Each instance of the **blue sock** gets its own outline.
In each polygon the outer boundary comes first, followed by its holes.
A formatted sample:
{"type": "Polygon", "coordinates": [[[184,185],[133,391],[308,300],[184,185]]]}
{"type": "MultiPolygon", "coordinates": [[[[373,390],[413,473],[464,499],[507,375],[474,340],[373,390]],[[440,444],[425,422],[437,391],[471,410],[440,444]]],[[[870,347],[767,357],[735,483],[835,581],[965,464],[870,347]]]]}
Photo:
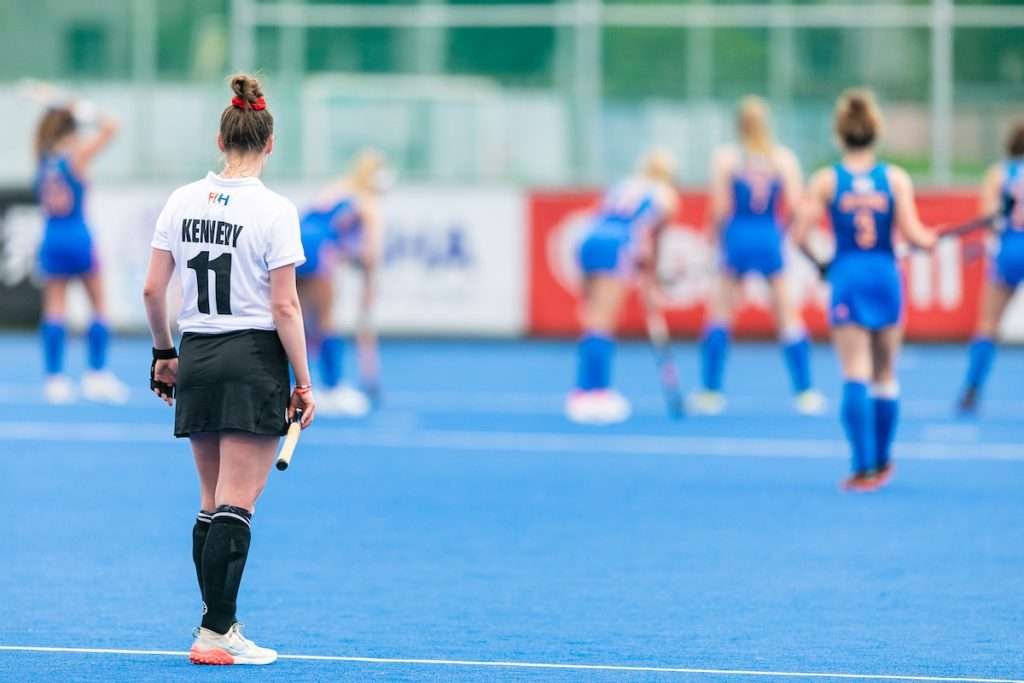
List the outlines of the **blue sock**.
{"type": "Polygon", "coordinates": [[[863,473],[874,469],[876,464],[875,451],[875,437],[873,421],[873,412],[866,382],[846,381],[843,386],[841,410],[841,419],[851,448],[853,469],[855,473],[863,473]]]}
{"type": "Polygon", "coordinates": [[[327,390],[336,387],[340,382],[343,372],[343,363],[344,341],[339,335],[327,335],[322,338],[320,344],[320,356],[319,360],[322,382],[327,390]]]}
{"type": "Polygon", "coordinates": [[[899,405],[898,396],[875,396],[873,401],[874,407],[876,458],[876,469],[880,469],[889,464],[891,452],[891,446],[894,438],[898,417],[898,411],[899,405]]]}
{"type": "Polygon", "coordinates": [[[578,343],[578,361],[577,388],[584,391],[605,389],[609,387],[611,382],[611,366],[614,349],[614,342],[610,337],[597,333],[585,333],[578,343]]]}
{"type": "Polygon", "coordinates": [[[725,328],[718,326],[710,326],[705,332],[701,347],[702,363],[702,381],[704,389],[711,391],[720,391],[722,386],[725,362],[729,343],[729,333],[725,328]]]}
{"type": "Polygon", "coordinates": [[[45,370],[47,374],[57,374],[63,372],[63,366],[66,331],[63,321],[56,321],[44,320],[41,326],[41,336],[42,340],[45,370]]]}
{"type": "Polygon", "coordinates": [[[90,369],[96,371],[106,368],[110,334],[109,328],[106,323],[100,320],[94,320],[87,331],[88,362],[90,369]]]}
{"type": "Polygon", "coordinates": [[[971,345],[969,352],[969,366],[966,381],[967,389],[980,390],[984,384],[990,371],[995,356],[995,344],[991,338],[977,337],[971,345]]]}
{"type": "Polygon", "coordinates": [[[811,388],[810,354],[811,347],[807,337],[803,336],[794,341],[790,341],[783,344],[783,353],[791,381],[792,388],[795,393],[801,393],[811,388]]]}

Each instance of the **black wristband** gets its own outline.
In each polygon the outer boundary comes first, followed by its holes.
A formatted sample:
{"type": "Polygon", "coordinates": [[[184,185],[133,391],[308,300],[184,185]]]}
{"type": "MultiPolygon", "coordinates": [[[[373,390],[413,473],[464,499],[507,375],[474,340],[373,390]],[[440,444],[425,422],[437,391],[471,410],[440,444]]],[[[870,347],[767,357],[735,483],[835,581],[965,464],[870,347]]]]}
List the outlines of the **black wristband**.
{"type": "Polygon", "coordinates": [[[178,358],[178,354],[176,349],[173,345],[170,349],[162,349],[152,348],[153,360],[168,360],[178,358]]]}

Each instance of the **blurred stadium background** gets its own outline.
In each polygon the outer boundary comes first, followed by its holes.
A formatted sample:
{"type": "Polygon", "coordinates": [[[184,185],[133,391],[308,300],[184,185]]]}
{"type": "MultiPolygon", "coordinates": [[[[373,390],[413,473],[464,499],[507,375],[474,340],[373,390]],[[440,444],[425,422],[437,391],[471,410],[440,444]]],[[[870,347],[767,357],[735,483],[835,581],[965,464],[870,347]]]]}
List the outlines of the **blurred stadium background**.
{"type": "MultiPolygon", "coordinates": [[[[368,144],[388,154],[399,182],[383,200],[386,233],[376,322],[382,331],[382,408],[355,422],[318,416],[287,474],[272,473],[240,602],[255,639],[289,654],[267,674],[281,680],[663,680],[820,680],[1021,681],[1024,509],[1021,487],[1024,348],[1001,349],[982,413],[974,422],[952,417],[985,270],[980,234],[904,260],[909,337],[954,344],[909,344],[902,358],[898,480],[879,496],[841,497],[835,489],[849,453],[836,412],[841,388],[837,362],[823,343],[813,349],[814,378],[832,404],[824,420],[794,415],[785,394],[786,378],[774,343],[740,343],[730,351],[729,409],[719,417],[668,420],[647,344],[625,342],[616,359],[616,382],[635,407],[629,422],[599,430],[569,423],[560,412],[573,372],[576,312],[573,248],[601,186],[629,172],[637,155],[653,144],[669,146],[681,160],[682,207],[665,241],[670,323],[678,339],[699,332],[716,255],[703,237],[706,169],[712,146],[731,139],[735,98],[752,92],[770,99],[780,140],[795,148],[806,170],[833,161],[831,114],[836,94],[851,84],[876,88],[888,120],[882,153],[913,171],[925,222],[935,225],[973,217],[982,169],[999,158],[1008,123],[1024,114],[1024,1],[975,1],[449,0],[0,0],[0,454],[0,517],[9,521],[0,576],[0,681],[195,680],[182,655],[199,609],[188,551],[196,486],[184,445],[170,438],[170,412],[143,389],[151,352],[140,298],[155,218],[172,190],[220,167],[214,141],[231,71],[260,73],[276,120],[278,143],[266,171],[266,183],[301,206],[368,144]],[[40,110],[15,94],[21,78],[50,79],[117,113],[122,133],[96,164],[87,207],[117,328],[110,368],[134,388],[129,404],[47,406],[43,399],[36,252],[43,224],[32,195],[32,137],[40,110]],[[565,341],[520,341],[524,336],[557,336],[565,341]]],[[[811,266],[791,251],[791,284],[814,333],[823,338],[825,290],[811,266]]],[[[766,339],[774,333],[761,281],[737,318],[741,333],[766,339]]],[[[699,355],[693,343],[676,344],[684,389],[697,382],[699,355]]],[[[1024,341],[1024,300],[1005,319],[1004,339],[1024,341]]],[[[342,315],[351,324],[358,279],[345,273],[342,315]]],[[[639,306],[629,302],[624,332],[642,333],[639,306]]],[[[72,325],[86,323],[84,296],[78,291],[69,311],[72,325]]],[[[70,373],[83,367],[80,341],[68,353],[70,373]]],[[[223,670],[216,680],[253,679],[223,670]]]]}
{"type": "MultiPolygon", "coordinates": [[[[215,123],[225,100],[224,74],[238,70],[255,70],[266,80],[280,139],[266,178],[300,203],[325,179],[340,172],[353,152],[369,144],[386,152],[400,173],[401,189],[390,198],[388,260],[381,324],[385,331],[503,334],[566,332],[537,322],[537,269],[557,271],[549,279],[562,282],[565,265],[535,263],[565,248],[537,246],[584,202],[562,196],[538,227],[536,190],[597,187],[629,171],[638,153],[654,143],[672,148],[681,159],[681,183],[697,190],[704,181],[711,147],[731,138],[733,101],[743,93],[763,93],[773,104],[779,139],[794,147],[808,169],[833,159],[829,118],[835,95],[846,86],[864,83],[878,90],[888,117],[884,154],[910,168],[921,185],[941,189],[974,185],[987,164],[999,157],[1003,135],[1024,101],[1024,3],[1007,1],[782,2],[680,1],[673,2],[388,0],[343,3],[314,0],[1,0],[0,5],[0,188],[0,203],[26,202],[33,167],[29,140],[39,111],[13,95],[17,80],[28,77],[56,80],[118,112],[124,133],[97,165],[90,215],[104,255],[121,266],[109,269],[109,290],[127,294],[113,321],[124,329],[139,327],[142,313],[134,303],[152,219],[170,189],[216,166],[215,123]]],[[[4,313],[0,323],[31,325],[35,314],[30,278],[37,220],[28,207],[7,210],[3,240],[4,313]]],[[[951,252],[938,268],[947,324],[923,337],[963,338],[973,318],[974,279],[951,252]]],[[[710,258],[693,239],[682,239],[674,257],[689,264],[693,278],[676,291],[679,308],[692,311],[675,322],[676,332],[693,333],[710,258]]],[[[974,210],[961,199],[955,210],[941,199],[928,217],[937,223],[974,210]]],[[[680,222],[700,225],[700,195],[691,200],[680,222]]],[[[1024,333],[1024,320],[1010,315],[1010,336],[1024,333]]],[[[809,292],[814,280],[806,271],[795,286],[809,292]]],[[[927,291],[922,308],[933,315],[935,293],[927,291]]],[[[743,325],[764,332],[766,321],[743,325]]]]}

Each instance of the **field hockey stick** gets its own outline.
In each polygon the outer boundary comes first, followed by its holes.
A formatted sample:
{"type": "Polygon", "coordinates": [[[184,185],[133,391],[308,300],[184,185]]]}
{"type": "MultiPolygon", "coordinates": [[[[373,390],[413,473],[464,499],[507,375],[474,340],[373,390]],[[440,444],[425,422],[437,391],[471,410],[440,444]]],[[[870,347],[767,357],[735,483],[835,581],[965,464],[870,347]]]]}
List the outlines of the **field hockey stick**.
{"type": "Polygon", "coordinates": [[[997,212],[988,215],[975,218],[967,222],[944,229],[937,232],[937,238],[942,239],[960,236],[968,234],[984,229],[994,229],[1000,216],[997,212]]]}
{"type": "Polygon", "coordinates": [[[672,419],[679,419],[684,416],[682,395],[679,382],[679,375],[671,348],[671,340],[665,319],[658,308],[648,301],[645,319],[648,336],[654,353],[659,380],[669,415],[672,419]]]}
{"type": "Polygon", "coordinates": [[[297,408],[293,417],[289,424],[285,439],[276,462],[276,468],[280,471],[286,470],[289,466],[300,437],[301,431],[301,421],[303,414],[303,409],[297,408]]]}
{"type": "Polygon", "coordinates": [[[800,252],[815,268],[818,272],[820,278],[824,281],[827,277],[828,271],[832,264],[832,260],[826,261],[820,260],[817,255],[813,253],[805,242],[797,245],[800,252]]]}
{"type": "MultiPolygon", "coordinates": [[[[936,236],[938,240],[958,237],[984,229],[993,229],[998,225],[999,214],[991,214],[985,216],[977,217],[968,221],[937,232],[936,236]]],[[[833,261],[823,262],[804,244],[800,244],[799,248],[801,252],[817,269],[822,279],[826,277],[833,261]]],[[[913,251],[918,251],[918,248],[900,244],[895,249],[896,258],[903,258],[907,256],[913,251]]]]}

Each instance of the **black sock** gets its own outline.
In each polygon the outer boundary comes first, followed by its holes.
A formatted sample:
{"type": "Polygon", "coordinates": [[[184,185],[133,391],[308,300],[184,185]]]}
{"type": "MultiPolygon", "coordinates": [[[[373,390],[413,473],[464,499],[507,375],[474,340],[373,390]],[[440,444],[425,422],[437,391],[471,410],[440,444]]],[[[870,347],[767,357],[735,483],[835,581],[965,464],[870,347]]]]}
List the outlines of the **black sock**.
{"type": "Polygon", "coordinates": [[[212,517],[212,513],[203,510],[199,510],[192,532],[192,554],[199,586],[202,595],[203,588],[202,569],[202,555],[209,529],[212,517]]]}
{"type": "Polygon", "coordinates": [[[243,508],[231,506],[219,506],[213,514],[201,559],[204,601],[205,605],[202,626],[221,634],[226,633],[236,621],[236,600],[249,548],[251,536],[250,527],[251,514],[243,508]]]}

